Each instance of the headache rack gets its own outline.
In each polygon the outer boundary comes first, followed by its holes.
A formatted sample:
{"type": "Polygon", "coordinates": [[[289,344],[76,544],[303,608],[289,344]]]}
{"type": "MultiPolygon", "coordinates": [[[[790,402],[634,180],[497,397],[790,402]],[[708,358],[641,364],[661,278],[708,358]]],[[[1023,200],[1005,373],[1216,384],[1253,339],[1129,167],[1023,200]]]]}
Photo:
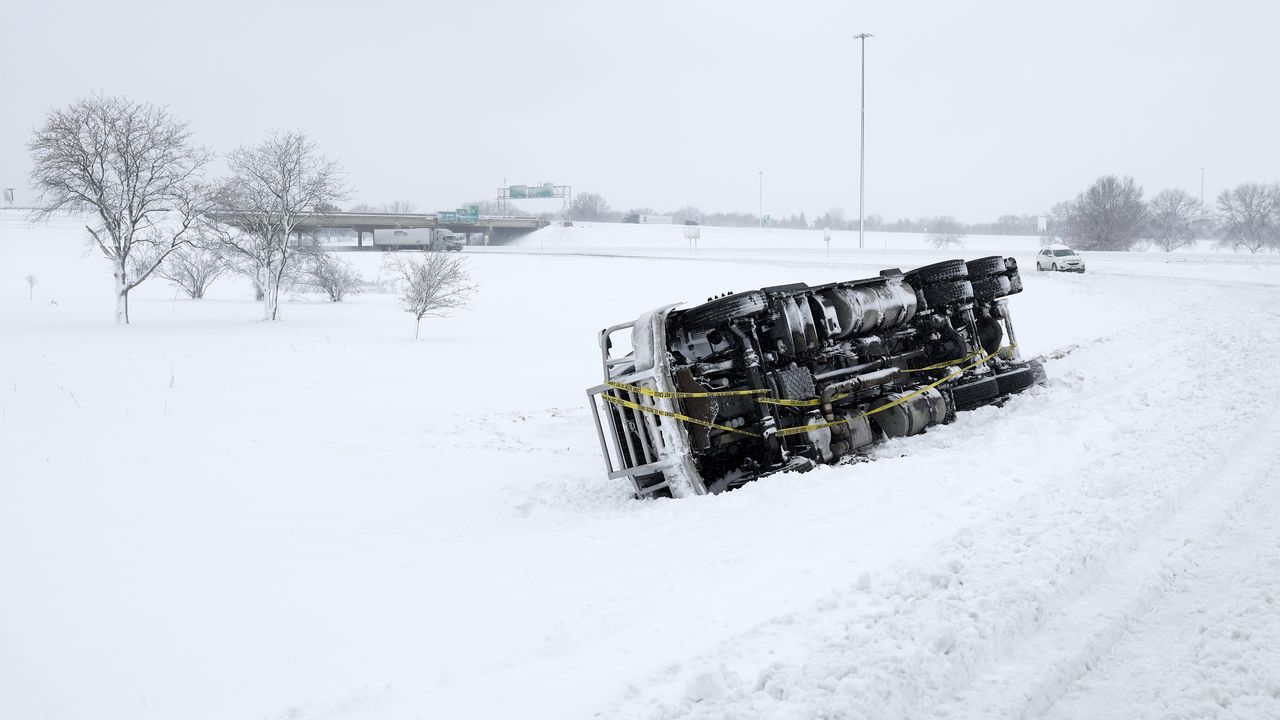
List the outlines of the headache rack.
{"type": "MultiPolygon", "coordinates": [[[[656,362],[648,369],[636,371],[638,349],[617,357],[611,356],[611,338],[617,333],[634,330],[638,320],[608,327],[599,333],[602,369],[606,382],[588,389],[587,393],[609,479],[629,478],[637,497],[647,497],[664,490],[673,492],[672,483],[687,478],[688,442],[685,429],[679,421],[658,414],[681,412],[673,400],[618,388],[609,384],[635,386],[661,392],[673,390],[667,384],[662,363],[656,362]],[[605,400],[606,395],[640,407],[652,408],[655,412],[646,412],[605,400]]],[[[696,483],[690,490],[698,495],[702,484],[696,483]]],[[[661,327],[664,312],[654,318],[661,327]]]]}

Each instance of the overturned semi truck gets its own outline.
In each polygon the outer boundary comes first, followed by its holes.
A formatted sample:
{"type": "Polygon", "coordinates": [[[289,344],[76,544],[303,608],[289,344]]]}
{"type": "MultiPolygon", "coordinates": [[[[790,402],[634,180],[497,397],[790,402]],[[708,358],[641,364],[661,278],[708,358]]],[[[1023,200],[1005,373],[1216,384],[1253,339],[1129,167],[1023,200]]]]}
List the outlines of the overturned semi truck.
{"type": "Polygon", "coordinates": [[[723,492],[776,472],[799,471],[855,459],[882,439],[914,435],[953,419],[956,412],[996,403],[1045,380],[1041,362],[1021,359],[1006,298],[1023,290],[1015,258],[992,256],[969,261],[951,260],[908,271],[885,270],[877,277],[812,287],[801,283],[720,296],[696,307],[665,306],[601,331],[599,338],[604,383],[587,390],[609,478],[629,478],[637,496],[684,496],[723,492]]]}

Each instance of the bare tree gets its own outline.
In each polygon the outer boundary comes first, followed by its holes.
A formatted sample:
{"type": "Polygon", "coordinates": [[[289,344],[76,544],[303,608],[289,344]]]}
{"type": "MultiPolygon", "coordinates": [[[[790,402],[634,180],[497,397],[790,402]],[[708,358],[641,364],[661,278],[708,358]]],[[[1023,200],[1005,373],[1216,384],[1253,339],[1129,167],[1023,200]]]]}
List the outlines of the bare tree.
{"type": "Polygon", "coordinates": [[[1165,189],[1150,199],[1147,205],[1150,240],[1158,247],[1166,252],[1170,252],[1194,244],[1195,240],[1197,222],[1203,217],[1203,209],[1198,199],[1180,189],[1165,189]]]}
{"type": "Polygon", "coordinates": [[[417,205],[411,201],[403,200],[397,200],[384,205],[382,211],[387,213],[406,214],[417,213],[417,205]]]}
{"type": "Polygon", "coordinates": [[[347,293],[363,285],[363,280],[350,263],[324,252],[319,252],[312,255],[304,265],[305,282],[309,286],[326,294],[331,302],[341,302],[347,293]]]}
{"type": "Polygon", "coordinates": [[[202,239],[197,231],[197,240],[172,252],[156,270],[156,274],[178,286],[192,299],[202,299],[209,286],[218,278],[229,270],[229,265],[219,252],[212,236],[207,235],[202,239]]]}
{"type": "Polygon", "coordinates": [[[683,224],[690,221],[700,223],[703,219],[703,213],[699,208],[692,206],[684,206],[672,212],[673,221],[678,224],[683,224]]]}
{"type": "Polygon", "coordinates": [[[1080,224],[1075,201],[1064,201],[1055,204],[1047,214],[1047,230],[1044,236],[1052,239],[1047,245],[1042,239],[1042,246],[1046,247],[1055,244],[1060,239],[1061,243],[1066,245],[1071,246],[1079,236],[1079,228],[1080,224]]]}
{"type": "Polygon", "coordinates": [[[1141,235],[1146,222],[1146,206],[1143,200],[1143,189],[1130,177],[1121,178],[1109,175],[1098,178],[1089,188],[1078,196],[1074,204],[1072,222],[1075,237],[1073,247],[1086,250],[1127,250],[1141,235]]]}
{"type": "Polygon", "coordinates": [[[52,111],[29,143],[33,166],[32,182],[42,197],[41,218],[63,211],[86,213],[91,219],[86,226],[91,242],[111,264],[115,283],[117,325],[129,323],[128,294],[148,278],[174,250],[189,242],[191,226],[203,208],[206,194],[197,179],[212,154],[192,144],[188,123],[172,118],[165,108],[114,97],[96,95],[77,100],[69,106],[52,111]]]}
{"type": "Polygon", "coordinates": [[[930,219],[928,224],[929,230],[926,240],[931,246],[937,249],[953,246],[962,248],[966,235],[963,226],[951,216],[939,216],[930,219]]]}
{"type": "Polygon", "coordinates": [[[568,218],[577,221],[603,221],[608,219],[610,215],[610,208],[607,202],[601,195],[594,193],[580,193],[574,197],[568,209],[568,218]]]}
{"type": "Polygon", "coordinates": [[[29,301],[33,299],[34,288],[38,281],[37,277],[33,274],[29,274],[25,276],[25,280],[29,287],[29,301]]]}
{"type": "Polygon", "coordinates": [[[403,308],[416,317],[414,339],[418,339],[421,320],[426,317],[445,317],[453,310],[465,307],[476,288],[470,281],[465,258],[444,253],[426,253],[413,257],[405,253],[389,258],[386,265],[400,284],[400,298],[403,308]]]}
{"type": "Polygon", "coordinates": [[[1273,184],[1245,183],[1220,193],[1217,199],[1221,237],[1218,246],[1236,249],[1243,247],[1254,253],[1265,247],[1280,248],[1280,185],[1273,184]]]}
{"type": "Polygon", "coordinates": [[[302,242],[300,229],[348,194],[340,165],[319,154],[316,143],[301,131],[272,132],[260,145],[239,147],[226,158],[233,176],[218,189],[215,228],[228,252],[237,256],[241,265],[253,273],[263,291],[263,319],[276,321],[280,316],[279,293],[290,277],[296,255],[309,253],[313,249],[302,242]]]}
{"type": "Polygon", "coordinates": [[[845,217],[844,208],[835,207],[830,209],[822,215],[816,217],[814,221],[815,225],[819,225],[837,230],[848,229],[849,224],[845,217]]]}

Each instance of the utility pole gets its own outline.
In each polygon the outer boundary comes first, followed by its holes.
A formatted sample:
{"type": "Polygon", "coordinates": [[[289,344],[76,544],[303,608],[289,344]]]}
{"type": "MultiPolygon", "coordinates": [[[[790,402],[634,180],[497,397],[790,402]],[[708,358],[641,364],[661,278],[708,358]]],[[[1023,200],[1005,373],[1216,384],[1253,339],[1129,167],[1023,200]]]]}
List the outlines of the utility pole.
{"type": "Polygon", "coordinates": [[[860,132],[860,163],[859,186],[859,249],[865,248],[864,235],[865,163],[865,40],[874,36],[868,33],[861,33],[853,36],[861,41],[861,87],[860,132]]]}
{"type": "Polygon", "coordinates": [[[759,227],[764,228],[763,200],[763,171],[758,171],[759,179],[759,227]]]}
{"type": "Polygon", "coordinates": [[[1204,201],[1205,172],[1205,168],[1201,167],[1201,179],[1200,200],[1201,206],[1203,209],[1204,201]]]}

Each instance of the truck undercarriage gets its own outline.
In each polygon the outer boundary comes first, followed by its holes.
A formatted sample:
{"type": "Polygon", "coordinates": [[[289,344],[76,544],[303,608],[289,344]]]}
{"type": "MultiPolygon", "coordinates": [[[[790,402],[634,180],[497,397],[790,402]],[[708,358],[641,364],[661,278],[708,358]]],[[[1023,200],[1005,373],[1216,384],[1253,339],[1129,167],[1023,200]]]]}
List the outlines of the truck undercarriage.
{"type": "Polygon", "coordinates": [[[909,271],[885,270],[878,277],[811,287],[801,283],[720,296],[695,307],[666,306],[600,332],[604,383],[587,390],[610,478],[629,478],[637,496],[684,496],[723,492],[767,475],[856,459],[882,439],[915,435],[954,418],[956,412],[998,402],[1045,379],[1041,363],[1020,358],[1006,297],[1023,290],[1015,259],[993,256],[970,261],[950,260],[909,271]],[[630,333],[629,352],[615,347],[630,333]]]}

